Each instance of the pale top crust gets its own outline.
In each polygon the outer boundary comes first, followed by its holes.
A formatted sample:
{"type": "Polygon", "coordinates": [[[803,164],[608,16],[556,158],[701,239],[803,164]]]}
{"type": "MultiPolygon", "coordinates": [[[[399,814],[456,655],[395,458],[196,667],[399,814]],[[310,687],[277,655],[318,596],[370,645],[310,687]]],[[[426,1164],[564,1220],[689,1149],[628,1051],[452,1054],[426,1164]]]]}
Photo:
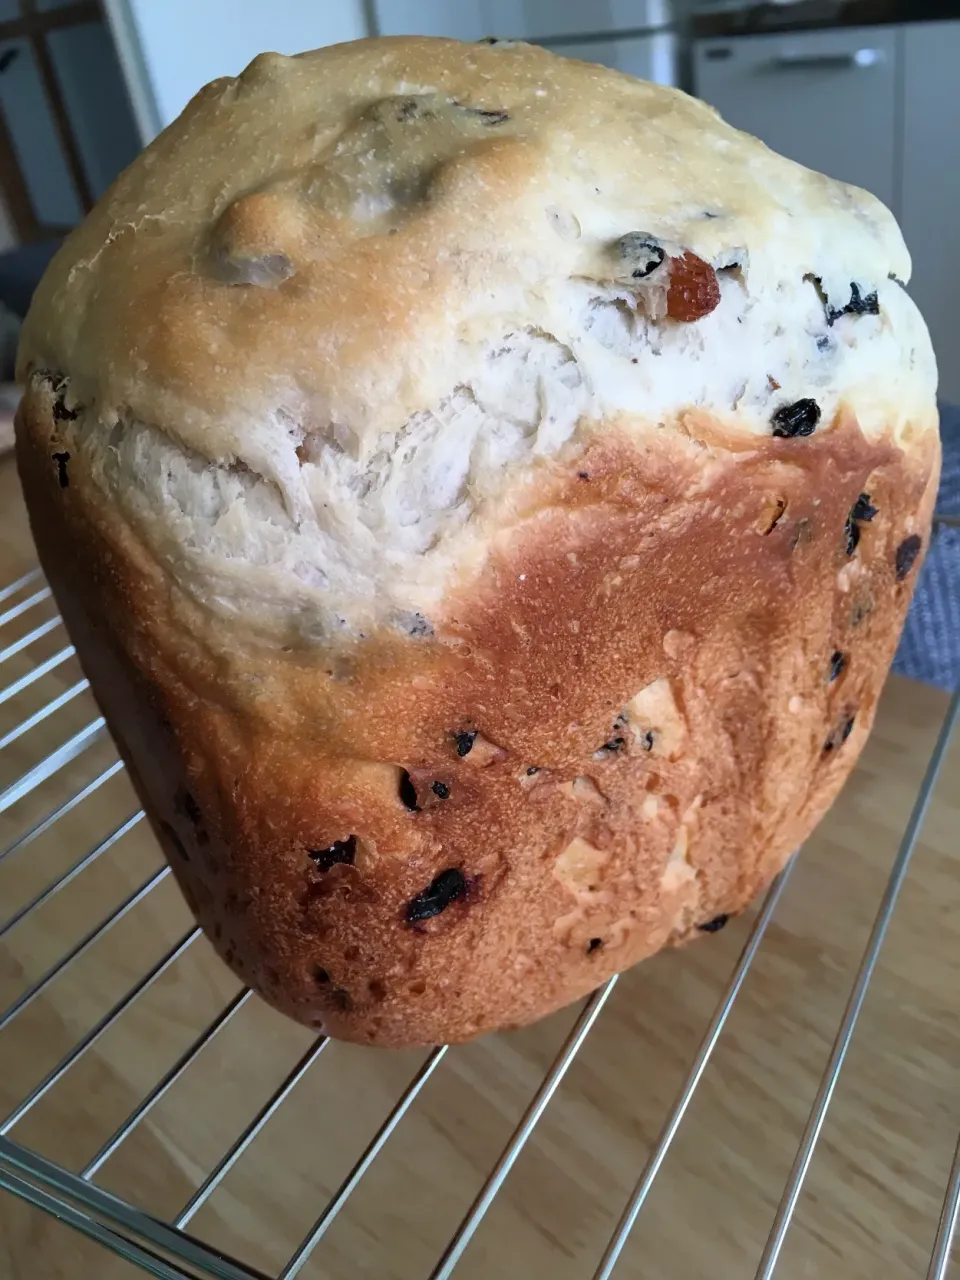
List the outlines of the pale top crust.
{"type": "Polygon", "coordinates": [[[889,438],[909,453],[935,424],[935,367],[926,328],[905,290],[910,260],[892,216],[874,197],[782,159],[687,95],[529,46],[405,38],[356,42],[288,58],[265,53],[240,76],[211,83],[118,181],[58,254],[39,289],[22,335],[21,376],[61,376],[59,425],[74,478],[119,511],[195,605],[269,640],[327,643],[381,626],[428,634],[454,586],[484,564],[494,539],[522,519],[550,466],[565,465],[600,432],[644,438],[682,433],[710,449],[761,449],[794,405],[813,401],[817,414],[809,445],[851,413],[867,439],[889,438]]]}

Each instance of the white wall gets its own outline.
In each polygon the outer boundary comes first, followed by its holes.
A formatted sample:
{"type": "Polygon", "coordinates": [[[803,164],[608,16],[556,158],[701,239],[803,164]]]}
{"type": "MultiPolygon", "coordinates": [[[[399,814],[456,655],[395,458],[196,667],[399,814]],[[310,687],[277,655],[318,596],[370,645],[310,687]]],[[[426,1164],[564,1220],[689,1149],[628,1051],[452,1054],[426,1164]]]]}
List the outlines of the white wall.
{"type": "Polygon", "coordinates": [[[364,0],[107,0],[106,7],[129,85],[140,128],[146,140],[172,120],[200,87],[217,76],[238,74],[259,52],[272,51],[289,54],[324,45],[355,39],[368,34],[364,0]]]}

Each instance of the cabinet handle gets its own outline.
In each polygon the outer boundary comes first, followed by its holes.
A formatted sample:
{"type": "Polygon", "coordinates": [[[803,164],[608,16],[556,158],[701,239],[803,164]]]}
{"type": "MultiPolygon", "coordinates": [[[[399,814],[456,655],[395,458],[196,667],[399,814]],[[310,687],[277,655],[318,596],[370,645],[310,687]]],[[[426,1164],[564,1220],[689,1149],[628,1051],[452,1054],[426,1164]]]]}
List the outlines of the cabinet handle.
{"type": "Polygon", "coordinates": [[[773,66],[777,71],[803,69],[862,69],[876,66],[884,61],[883,51],[875,48],[861,48],[851,52],[783,54],[773,59],[773,66]]]}

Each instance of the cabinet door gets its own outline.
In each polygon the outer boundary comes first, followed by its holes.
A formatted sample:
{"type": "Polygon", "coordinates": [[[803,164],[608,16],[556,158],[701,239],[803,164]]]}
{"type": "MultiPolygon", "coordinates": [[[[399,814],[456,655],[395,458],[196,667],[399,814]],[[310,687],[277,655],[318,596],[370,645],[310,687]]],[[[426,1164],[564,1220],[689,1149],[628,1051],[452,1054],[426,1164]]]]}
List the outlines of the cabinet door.
{"type": "Polygon", "coordinates": [[[610,33],[660,26],[670,20],[672,7],[668,0],[484,0],[492,35],[548,42],[550,38],[559,36],[610,33]]]}
{"type": "Polygon", "coordinates": [[[415,34],[450,37],[468,41],[477,40],[492,34],[488,26],[483,0],[428,0],[375,0],[374,11],[379,35],[415,34]]]}
{"type": "Polygon", "coordinates": [[[59,139],[31,46],[25,38],[0,43],[0,104],[37,222],[46,227],[71,227],[82,218],[82,210],[59,139]]]}
{"type": "Polygon", "coordinates": [[[960,60],[960,21],[911,25],[905,29],[905,95],[902,228],[914,261],[910,289],[930,328],[939,364],[942,396],[960,405],[960,156],[960,85],[956,73],[960,60]]]}
{"type": "Polygon", "coordinates": [[[140,143],[113,42],[104,22],[92,22],[54,29],[47,38],[47,44],[89,186],[95,199],[99,198],[114,179],[134,158],[140,149],[140,143]]]}
{"type": "Polygon", "coordinates": [[[559,45],[555,51],[563,55],[608,66],[639,78],[669,85],[676,84],[677,64],[677,39],[671,32],[664,32],[647,36],[607,40],[593,40],[559,45]]]}
{"type": "Polygon", "coordinates": [[[897,67],[900,38],[896,27],[873,27],[698,41],[694,56],[696,94],[717,108],[728,122],[761,138],[773,149],[805,165],[867,189],[897,211],[895,156],[897,67]]]}

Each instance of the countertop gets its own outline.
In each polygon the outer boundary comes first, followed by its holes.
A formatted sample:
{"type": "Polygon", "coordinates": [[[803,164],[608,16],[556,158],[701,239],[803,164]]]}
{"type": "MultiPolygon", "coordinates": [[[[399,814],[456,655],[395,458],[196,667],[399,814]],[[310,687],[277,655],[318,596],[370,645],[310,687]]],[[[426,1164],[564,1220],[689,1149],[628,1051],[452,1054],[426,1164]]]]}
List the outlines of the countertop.
{"type": "MultiPolygon", "coordinates": [[[[863,757],[840,799],[799,857],[732,1015],[622,1257],[615,1280],[741,1280],[753,1276],[948,698],[937,690],[892,677],[863,757]]],[[[777,1280],[914,1280],[925,1273],[960,1123],[960,741],[953,741],[777,1271],[777,1280]]],[[[750,928],[753,912],[684,950],[661,954],[623,977],[456,1271],[456,1280],[588,1280],[687,1072],[750,928]]],[[[577,1014],[568,1009],[535,1026],[450,1050],[338,1217],[299,1280],[424,1280],[519,1121],[577,1014]]],[[[192,1223],[190,1231],[274,1275],[338,1186],[425,1057],[422,1052],[393,1053],[331,1043],[192,1223]]],[[[312,1035],[253,1000],[247,1003],[105,1166],[96,1181],[167,1219],[176,1213],[308,1047],[312,1035]]],[[[77,1171],[239,988],[202,939],[86,1055],[10,1136],[77,1171]]],[[[191,925],[185,905],[168,879],[0,1034],[0,1115],[4,1115],[191,925]]],[[[1,1009],[163,863],[143,822],[0,941],[1,1009]]],[[[55,1220],[0,1191],[0,1274],[7,1280],[133,1280],[141,1274],[55,1220]]],[[[0,900],[4,919],[128,817],[137,804],[121,772],[27,849],[0,861],[0,900]]],[[[0,818],[0,848],[116,758],[105,739],[0,818]]],[[[0,790],[97,713],[83,693],[0,754],[0,790]]],[[[0,587],[32,566],[33,555],[10,459],[0,466],[0,587]]],[[[0,709],[0,735],[80,677],[72,659],[0,709]]],[[[3,663],[2,687],[65,642],[60,631],[3,663]]],[[[4,645],[51,613],[46,602],[3,629],[4,645]]]]}
{"type": "Polygon", "coordinates": [[[960,19],[960,0],[799,0],[791,4],[746,4],[742,7],[695,14],[691,21],[691,33],[694,39],[736,36],[842,27],[897,24],[960,19]]]}

